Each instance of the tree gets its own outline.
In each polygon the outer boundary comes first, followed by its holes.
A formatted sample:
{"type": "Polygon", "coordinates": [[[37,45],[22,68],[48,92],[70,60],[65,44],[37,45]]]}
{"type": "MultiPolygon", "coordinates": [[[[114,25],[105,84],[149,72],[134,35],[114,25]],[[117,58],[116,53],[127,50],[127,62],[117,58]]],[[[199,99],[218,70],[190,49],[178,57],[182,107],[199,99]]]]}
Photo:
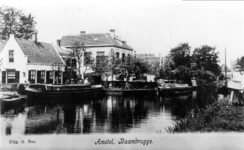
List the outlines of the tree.
{"type": "Polygon", "coordinates": [[[119,67],[120,69],[124,69],[125,70],[125,74],[124,77],[125,77],[127,81],[134,75],[135,75],[136,79],[141,79],[143,74],[147,73],[149,70],[149,66],[147,62],[143,61],[143,60],[130,55],[126,57],[125,56],[125,60],[119,67]]]}
{"type": "Polygon", "coordinates": [[[236,65],[240,65],[241,68],[244,68],[244,56],[242,56],[242,57],[237,59],[236,61],[236,65]]]}
{"type": "MultiPolygon", "coordinates": [[[[189,43],[182,43],[180,44],[176,47],[170,50],[170,55],[172,59],[174,62],[174,67],[177,68],[179,66],[185,66],[190,67],[190,59],[191,61],[190,51],[191,47],[187,44],[189,43]]],[[[172,65],[171,67],[173,67],[172,65]]]]}
{"type": "Polygon", "coordinates": [[[210,71],[216,75],[218,76],[221,72],[220,66],[218,64],[219,61],[218,52],[215,52],[215,47],[211,47],[207,45],[204,45],[198,48],[195,48],[192,55],[192,62],[196,64],[195,68],[201,70],[210,71]]]}
{"type": "Polygon", "coordinates": [[[90,52],[84,52],[84,65],[85,69],[84,72],[85,74],[88,69],[89,69],[93,71],[95,70],[95,60],[93,56],[92,58],[92,53],[90,52]]]}
{"type": "Polygon", "coordinates": [[[22,11],[12,7],[5,6],[1,6],[0,9],[0,38],[5,40],[8,39],[10,34],[16,34],[14,35],[18,38],[30,39],[33,33],[37,32],[35,28],[36,23],[33,16],[30,14],[26,16],[26,15],[22,13],[22,11]]]}
{"type": "MultiPolygon", "coordinates": [[[[84,78],[83,71],[85,71],[80,69],[83,67],[84,59],[83,60],[84,56],[83,58],[86,49],[84,45],[84,42],[75,41],[73,45],[72,46],[72,50],[70,54],[70,56],[75,62],[78,66],[75,65],[77,67],[73,69],[76,69],[76,71],[78,78],[84,78]]],[[[74,65],[72,66],[74,67],[74,65]]]]}
{"type": "Polygon", "coordinates": [[[55,79],[55,83],[56,85],[59,79],[60,79],[60,73],[63,69],[64,68],[64,64],[61,62],[56,62],[52,64],[51,63],[51,67],[53,71],[55,71],[54,77],[55,79]],[[57,78],[57,82],[56,81],[56,76],[57,78]]]}

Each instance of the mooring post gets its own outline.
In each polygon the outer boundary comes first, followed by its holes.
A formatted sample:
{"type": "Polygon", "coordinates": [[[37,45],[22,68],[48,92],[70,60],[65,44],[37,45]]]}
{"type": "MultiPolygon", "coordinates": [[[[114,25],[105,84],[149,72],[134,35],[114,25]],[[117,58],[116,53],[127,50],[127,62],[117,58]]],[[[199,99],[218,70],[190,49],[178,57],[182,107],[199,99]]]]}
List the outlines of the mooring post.
{"type": "Polygon", "coordinates": [[[230,94],[229,104],[232,105],[234,92],[235,91],[231,90],[231,96],[230,94]]]}

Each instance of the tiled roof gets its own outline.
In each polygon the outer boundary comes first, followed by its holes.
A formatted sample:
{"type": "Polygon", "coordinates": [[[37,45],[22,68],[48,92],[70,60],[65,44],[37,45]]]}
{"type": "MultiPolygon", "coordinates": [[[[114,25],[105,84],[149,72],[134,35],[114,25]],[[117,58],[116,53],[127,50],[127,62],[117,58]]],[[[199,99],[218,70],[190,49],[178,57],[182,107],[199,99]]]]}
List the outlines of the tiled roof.
{"type": "Polygon", "coordinates": [[[132,50],[133,50],[130,46],[125,43],[119,42],[121,41],[117,39],[113,39],[110,35],[111,34],[106,33],[103,33],[99,34],[83,34],[72,36],[63,36],[61,40],[61,46],[66,47],[72,47],[72,46],[76,41],[80,41],[84,42],[85,46],[90,47],[108,46],[113,46],[125,49],[132,50]],[[120,44],[121,43],[123,44],[120,44]]]}
{"type": "Polygon", "coordinates": [[[0,53],[4,47],[6,43],[6,41],[5,40],[1,40],[0,38],[0,53]]]}
{"type": "Polygon", "coordinates": [[[61,57],[66,57],[70,56],[70,50],[62,47],[62,48],[57,45],[53,45],[56,50],[57,50],[61,57]]]}
{"type": "Polygon", "coordinates": [[[28,63],[31,64],[48,64],[50,65],[54,63],[61,62],[63,62],[62,61],[58,54],[52,45],[47,43],[37,42],[32,41],[23,39],[15,38],[17,42],[22,50],[24,54],[28,56],[28,63]]]}

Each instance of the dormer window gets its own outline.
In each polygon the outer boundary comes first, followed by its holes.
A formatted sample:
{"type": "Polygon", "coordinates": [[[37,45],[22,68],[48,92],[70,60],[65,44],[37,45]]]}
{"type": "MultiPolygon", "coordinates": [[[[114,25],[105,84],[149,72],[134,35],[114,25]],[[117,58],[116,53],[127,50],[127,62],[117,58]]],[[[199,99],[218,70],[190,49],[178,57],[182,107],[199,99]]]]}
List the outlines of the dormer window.
{"type": "Polygon", "coordinates": [[[14,62],[14,50],[9,50],[9,62],[14,62]]]}

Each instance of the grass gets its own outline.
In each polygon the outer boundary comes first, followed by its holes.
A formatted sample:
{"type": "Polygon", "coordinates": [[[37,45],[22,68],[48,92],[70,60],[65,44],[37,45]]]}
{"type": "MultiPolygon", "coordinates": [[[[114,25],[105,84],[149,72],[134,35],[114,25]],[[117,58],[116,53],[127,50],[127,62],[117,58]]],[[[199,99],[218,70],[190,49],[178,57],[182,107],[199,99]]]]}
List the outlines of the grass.
{"type": "Polygon", "coordinates": [[[186,118],[182,120],[178,121],[174,127],[170,127],[165,130],[169,133],[188,132],[230,132],[228,131],[237,132],[243,132],[244,130],[244,107],[230,106],[229,106],[224,103],[215,102],[210,105],[209,105],[204,109],[202,109],[193,115],[194,114],[188,114],[186,118]]]}

